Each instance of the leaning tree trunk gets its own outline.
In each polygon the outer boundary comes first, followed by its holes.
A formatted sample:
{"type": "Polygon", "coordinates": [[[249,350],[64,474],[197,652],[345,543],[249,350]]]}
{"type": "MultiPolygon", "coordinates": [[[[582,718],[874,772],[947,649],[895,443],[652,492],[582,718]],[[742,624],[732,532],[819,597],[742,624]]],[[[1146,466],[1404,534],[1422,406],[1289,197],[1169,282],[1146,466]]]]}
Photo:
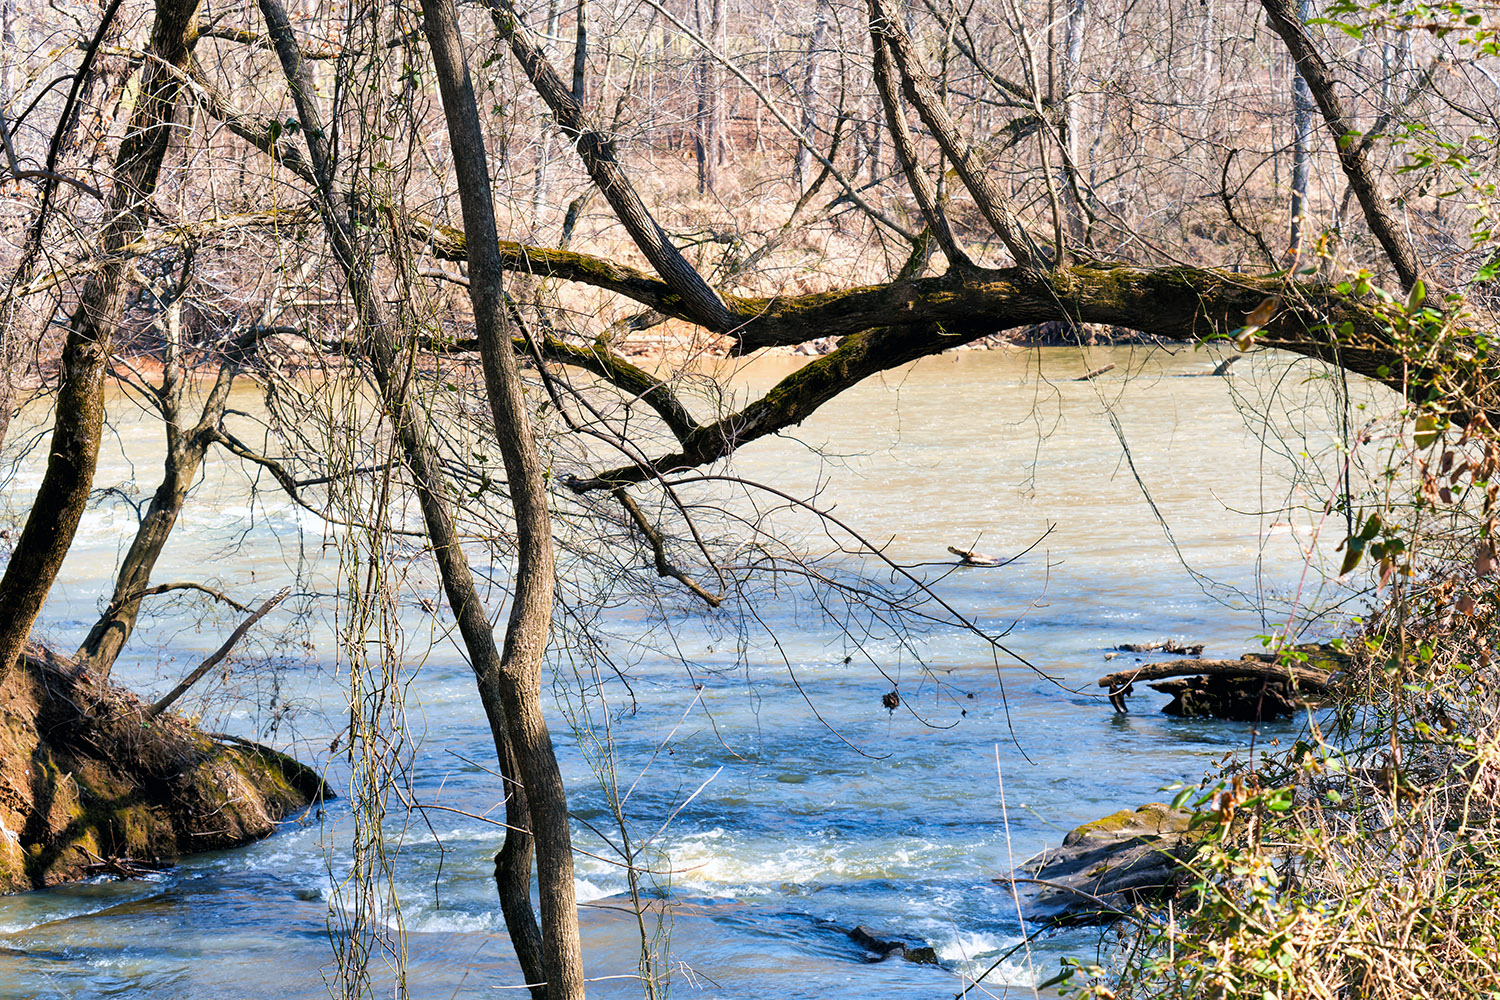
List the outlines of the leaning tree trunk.
{"type": "Polygon", "coordinates": [[[41,485],[0,584],[0,671],[9,670],[16,661],[73,541],[93,482],[103,421],[104,393],[112,332],[122,313],[132,261],[119,252],[145,232],[150,202],[172,134],[174,113],[196,36],[197,0],[158,0],[140,96],[115,161],[112,192],[102,242],[106,263],[86,283],[69,323],[61,360],[61,377],[49,456],[41,485]]]}
{"type": "Polygon", "coordinates": [[[209,393],[197,422],[189,427],[182,422],[182,383],[176,331],[178,302],[168,306],[167,356],[163,369],[163,384],[157,393],[166,433],[163,479],[149,503],[133,541],[121,563],[109,605],[91,629],[75,656],[96,675],[107,678],[119,653],[132,632],[155,565],[175,525],[207,451],[216,439],[233,379],[233,364],[225,361],[209,393]]]}
{"type": "MultiPolygon", "coordinates": [[[[21,236],[8,286],[0,290],[0,445],[8,433],[26,338],[35,331],[23,320],[20,289],[32,280],[44,257],[44,242],[53,218],[68,215],[62,199],[77,195],[67,183],[70,155],[78,147],[84,108],[91,106],[95,94],[102,91],[107,99],[115,88],[113,78],[124,71],[109,72],[104,68],[124,64],[123,56],[102,54],[119,40],[122,19],[118,14],[120,0],[115,0],[107,8],[84,49],[84,56],[72,75],[73,84],[52,137],[43,166],[36,213],[21,236]]],[[[15,51],[14,23],[16,9],[14,0],[0,0],[0,110],[9,111],[14,92],[14,59],[7,55],[15,51]]],[[[0,117],[0,128],[10,129],[9,141],[14,145],[16,124],[0,117]]],[[[99,146],[108,129],[101,124],[99,146]]],[[[91,169],[97,157],[91,155],[86,161],[91,169]]]]}
{"type": "MultiPolygon", "coordinates": [[[[507,836],[497,861],[496,879],[508,928],[525,976],[537,998],[574,1000],[583,996],[570,841],[560,775],[540,709],[539,668],[551,615],[552,569],[550,525],[543,493],[540,512],[545,528],[538,539],[536,499],[525,487],[530,472],[537,487],[544,481],[517,393],[514,403],[521,416],[519,424],[501,430],[501,449],[524,448],[532,453],[531,469],[510,472],[520,528],[518,581],[503,655],[498,651],[448,504],[438,455],[429,438],[430,418],[401,378],[394,324],[355,243],[355,231],[345,203],[333,190],[331,157],[311,82],[286,15],[277,0],[259,1],[301,121],[327,233],[353,298],[368,347],[365,353],[416,487],[417,499],[443,584],[477,677],[479,693],[492,729],[506,790],[507,836]],[[530,903],[529,830],[536,841],[545,934],[536,930],[530,903]]],[[[484,282],[476,273],[470,285],[484,282]]]]}
{"type": "Polygon", "coordinates": [[[472,86],[451,0],[423,0],[426,29],[445,108],[469,248],[469,286],[488,394],[517,524],[517,564],[514,594],[497,681],[529,808],[537,860],[548,1000],[573,1000],[584,996],[580,937],[578,932],[570,834],[565,791],[540,702],[541,669],[550,627],[553,602],[554,562],[545,470],[537,454],[507,325],[501,260],[484,144],[472,86]]]}

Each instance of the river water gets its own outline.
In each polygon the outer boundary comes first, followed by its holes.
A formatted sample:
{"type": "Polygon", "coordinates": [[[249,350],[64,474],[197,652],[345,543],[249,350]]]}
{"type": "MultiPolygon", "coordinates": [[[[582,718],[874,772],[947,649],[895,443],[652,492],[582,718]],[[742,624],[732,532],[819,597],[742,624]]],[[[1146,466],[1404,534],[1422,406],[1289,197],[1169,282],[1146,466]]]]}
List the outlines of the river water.
{"type": "MultiPolygon", "coordinates": [[[[1197,781],[1226,753],[1248,745],[1248,725],[1166,718],[1151,691],[1120,716],[1099,696],[1095,678],[1132,660],[1104,658],[1115,644],[1168,638],[1207,643],[1207,655],[1237,656],[1278,623],[1255,609],[1336,598],[1304,556],[1324,561],[1342,531],[1316,542],[1322,499],[1341,467],[1329,406],[1335,388],[1320,367],[1267,354],[1241,360],[1231,380],[1207,375],[1217,359],[1204,352],[1117,348],[966,352],[936,357],[846,394],[790,435],[745,448],[735,471],[794,493],[821,487],[817,503],[929,579],[944,600],[1052,680],[960,629],[936,624],[903,645],[864,619],[859,643],[813,611],[818,592],[790,577],[756,605],[780,646],[752,628],[747,646],[732,627],[681,599],[668,614],[612,609],[630,674],[584,697],[566,672],[548,690],[574,815],[586,969],[594,996],[638,996],[639,926],[605,835],[618,839],[597,764],[606,721],[614,772],[653,901],[644,920],[666,952],[671,995],[712,997],[953,996],[1025,937],[1010,888],[993,880],[1082,821],[1164,797],[1163,785],[1197,781]],[[936,948],[941,966],[869,961],[844,932],[856,925],[936,948]],[[1005,567],[951,570],[950,544],[1006,556],[1033,547],[1005,567]],[[1089,382],[1073,378],[1112,361],[1117,369],[1089,382]]],[[[151,880],[94,882],[0,899],[0,997],[322,998],[337,977],[329,931],[345,903],[352,823],[347,795],[246,850],[194,857],[151,880]]],[[[392,795],[386,842],[401,917],[385,911],[386,945],[371,961],[375,995],[391,995],[400,964],[413,997],[524,996],[489,879],[500,795],[489,738],[466,665],[412,599],[406,607],[404,796],[427,807],[410,812],[392,795]]],[[[337,578],[318,519],[267,493],[250,505],[219,462],[188,508],[156,579],[211,579],[242,596],[337,578]]],[[[347,724],[346,676],[318,619],[262,653],[274,674],[240,666],[201,709],[217,727],[272,742],[326,769],[335,789],[349,781],[350,762],[329,747],[347,724]]],[[[108,496],[89,517],[41,629],[61,646],[78,640],[96,610],[133,513],[108,496]]],[[[202,625],[186,608],[153,616],[116,671],[143,693],[163,690],[221,640],[228,618],[202,625]]],[[[1101,938],[1078,931],[1039,937],[993,969],[973,995],[1030,995],[1065,953],[1091,959],[1101,938]]],[[[121,406],[99,481],[145,495],[154,485],[153,430],[121,406]]],[[[36,475],[34,455],[13,481],[7,501],[21,511],[36,475]]],[[[741,377],[762,385],[797,362],[770,358],[741,377]]],[[[830,565],[876,573],[877,561],[839,556],[830,565]]],[[[791,535],[811,553],[847,539],[791,535]]],[[[1296,724],[1263,725],[1260,740],[1286,738],[1296,724]]]]}

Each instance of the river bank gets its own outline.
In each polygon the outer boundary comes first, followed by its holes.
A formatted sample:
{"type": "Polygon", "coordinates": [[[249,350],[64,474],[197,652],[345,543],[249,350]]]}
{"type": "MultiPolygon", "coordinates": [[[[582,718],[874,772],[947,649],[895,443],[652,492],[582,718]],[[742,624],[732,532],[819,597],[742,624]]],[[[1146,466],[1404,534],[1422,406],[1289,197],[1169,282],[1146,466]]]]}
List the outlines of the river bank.
{"type": "Polygon", "coordinates": [[[252,742],[213,736],[172,713],[151,716],[146,705],[122,688],[94,679],[66,658],[33,644],[0,683],[0,894],[28,890],[103,874],[134,878],[193,853],[239,847],[272,834],[282,819],[332,796],[316,772],[275,751],[252,742]]]}

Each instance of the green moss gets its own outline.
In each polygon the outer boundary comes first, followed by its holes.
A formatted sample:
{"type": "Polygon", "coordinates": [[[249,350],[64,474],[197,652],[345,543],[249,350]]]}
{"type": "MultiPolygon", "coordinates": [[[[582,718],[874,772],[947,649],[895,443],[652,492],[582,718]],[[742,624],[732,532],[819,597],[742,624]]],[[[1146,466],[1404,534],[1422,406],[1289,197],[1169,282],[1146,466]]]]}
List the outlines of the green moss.
{"type": "Polygon", "coordinates": [[[279,753],[249,743],[225,745],[178,717],[161,717],[144,726],[140,701],[113,688],[79,685],[76,673],[51,673],[47,664],[28,661],[31,670],[49,673],[46,684],[23,684],[14,677],[0,683],[9,712],[0,732],[0,774],[6,794],[2,818],[12,835],[0,834],[0,892],[16,891],[81,878],[94,863],[116,859],[171,862],[186,852],[237,847],[273,832],[277,820],[327,793],[316,773],[279,753]]]}
{"type": "Polygon", "coordinates": [[[1123,809],[1104,817],[1081,825],[1069,833],[1064,842],[1067,846],[1090,840],[1104,843],[1126,840],[1137,837],[1151,837],[1186,832],[1191,816],[1182,810],[1173,810],[1164,803],[1150,803],[1135,810],[1123,809]]]}

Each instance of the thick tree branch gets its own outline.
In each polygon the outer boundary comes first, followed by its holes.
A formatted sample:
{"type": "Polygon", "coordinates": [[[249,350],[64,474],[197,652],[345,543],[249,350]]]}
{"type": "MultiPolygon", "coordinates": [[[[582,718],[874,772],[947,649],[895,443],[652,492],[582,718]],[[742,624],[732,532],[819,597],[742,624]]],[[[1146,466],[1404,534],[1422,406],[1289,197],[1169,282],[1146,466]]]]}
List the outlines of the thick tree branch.
{"type": "Polygon", "coordinates": [[[187,74],[206,111],[225,125],[231,132],[262,152],[275,162],[284,166],[309,185],[317,188],[318,182],[314,172],[291,133],[284,126],[285,119],[274,119],[269,116],[250,113],[237,108],[208,77],[199,63],[194,59],[187,65],[187,74]]]}
{"type": "Polygon", "coordinates": [[[715,292],[684,258],[652,216],[616,158],[612,140],[592,125],[566,84],[527,34],[509,0],[488,0],[497,32],[505,39],[536,90],[552,111],[556,121],[573,143],[585,167],[642,253],[680,299],[692,320],[716,332],[729,332],[734,325],[734,318],[715,292]]]}
{"type": "Polygon", "coordinates": [[[1445,371],[1438,363],[1421,369],[1407,362],[1393,341],[1394,306],[1345,297],[1325,285],[1287,285],[1279,281],[1195,268],[1139,268],[1074,265],[1065,292],[1031,281],[1016,269],[984,272],[975,281],[952,276],[832,294],[813,302],[797,300],[805,316],[802,330],[839,330],[844,320],[865,329],[847,333],[833,352],[808,364],[740,411],[692,432],[677,453],[569,482],[571,489],[584,492],[644,481],[668,472],[712,463],[750,441],[803,421],[824,403],[865,378],[996,331],[1062,318],[1125,326],[1184,342],[1221,337],[1245,325],[1247,316],[1274,294],[1286,297],[1257,335],[1258,343],[1322,360],[1381,382],[1400,392],[1426,392],[1439,379],[1446,397],[1467,400],[1471,409],[1500,421],[1500,398],[1484,363],[1455,357],[1445,371]],[[877,316],[907,316],[902,326],[874,327],[877,316]]]}
{"type": "Polygon", "coordinates": [[[1368,156],[1370,147],[1362,141],[1336,92],[1331,73],[1297,16],[1294,5],[1286,0],[1260,0],[1272,27],[1282,39],[1320,110],[1335,146],[1340,164],[1361,207],[1367,223],[1397,272],[1403,288],[1409,290],[1423,275],[1421,263],[1380,189],[1368,156]]]}
{"type": "Polygon", "coordinates": [[[1049,257],[1024,228],[967,143],[912,51],[911,41],[898,17],[890,17],[880,0],[869,0],[869,20],[872,39],[883,40],[893,57],[902,80],[903,89],[921,119],[948,157],[979,209],[1020,267],[1034,268],[1046,265],[1049,257]]]}
{"type": "Polygon", "coordinates": [[[817,359],[782,380],[764,396],[739,411],[712,424],[698,428],[682,442],[682,450],[653,461],[621,467],[587,479],[571,479],[567,485],[576,492],[611,489],[652,479],[669,472],[705,465],[731,454],[742,445],[804,420],[822,405],[862,379],[960,342],[951,337],[941,346],[935,345],[932,328],[877,328],[845,337],[832,353],[817,359]]]}
{"type": "Polygon", "coordinates": [[[874,55],[874,78],[891,136],[906,178],[931,233],[938,240],[952,267],[971,268],[973,263],[958,244],[937,197],[933,183],[923,170],[917,158],[915,144],[901,105],[901,94],[893,76],[890,53],[883,37],[872,30],[871,38],[874,55]]]}
{"type": "MultiPolygon", "coordinates": [[[[538,345],[543,358],[590,372],[632,397],[641,400],[651,407],[681,442],[697,430],[699,425],[664,381],[613,353],[603,344],[596,342],[584,347],[570,345],[554,337],[547,337],[538,345]]],[[[525,345],[518,341],[515,345],[519,351],[525,345]]]]}
{"type": "MultiPolygon", "coordinates": [[[[215,26],[200,30],[199,37],[219,39],[270,51],[274,48],[271,39],[267,36],[258,34],[247,29],[215,26]]],[[[368,54],[361,50],[324,48],[314,49],[302,47],[302,57],[309,60],[332,60],[368,54]]],[[[420,31],[414,29],[387,41],[383,47],[387,49],[394,49],[412,43],[420,37],[420,31]]]]}

